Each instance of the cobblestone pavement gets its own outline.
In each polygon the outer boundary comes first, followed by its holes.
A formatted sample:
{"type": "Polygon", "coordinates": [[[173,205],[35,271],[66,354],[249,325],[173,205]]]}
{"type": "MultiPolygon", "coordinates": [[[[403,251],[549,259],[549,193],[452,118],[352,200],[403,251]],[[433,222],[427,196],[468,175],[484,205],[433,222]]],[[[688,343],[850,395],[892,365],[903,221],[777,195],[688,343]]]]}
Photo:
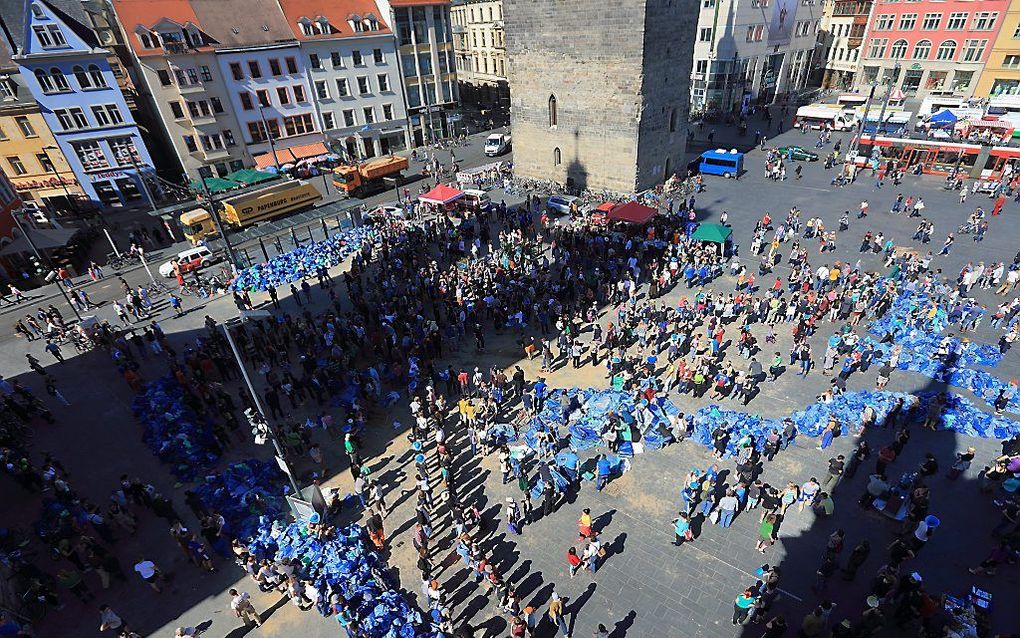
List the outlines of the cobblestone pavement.
{"type": "MultiPolygon", "coordinates": [[[[734,627],[730,622],[733,599],[763,562],[781,566],[783,595],[776,606],[794,626],[821,597],[811,587],[827,536],[836,527],[845,529],[850,548],[864,537],[872,540],[873,554],[853,584],[834,577],[825,593],[838,604],[834,619],[858,618],[870,576],[885,561],[884,549],[898,525],[855,506],[867,472],[836,488],[836,516],[820,522],[807,512],[791,514],[781,527],[780,542],[764,557],[753,550],[758,521],[753,512],[739,515],[729,530],[703,525],[695,542],[678,549],[670,545],[682,477],[689,468],[712,463],[707,450],[689,442],[636,456],[632,470],[598,494],[587,485],[573,502],[564,504],[551,516],[526,527],[523,536],[509,538],[504,527],[494,528],[485,543],[524,600],[543,610],[553,588],[566,599],[574,636],[587,637],[599,622],[608,626],[612,636],[759,636],[761,627],[734,627]],[[576,520],[582,508],[590,508],[610,553],[594,580],[586,571],[569,579],[563,554],[576,539],[576,520]]],[[[935,222],[935,246],[983,200],[974,197],[964,206],[934,178],[909,178],[902,186],[877,189],[868,178],[842,190],[829,187],[830,175],[818,163],[806,165],[803,179],[776,183],[763,180],[760,152],[748,155],[747,174],[736,182],[707,177],[708,191],[697,196],[697,207],[709,221],[728,209],[737,244],[747,250],[752,222],[766,209],[780,219],[792,204],[834,228],[842,210],[855,211],[863,198],[871,201],[872,214],[840,235],[836,252],[823,259],[812,253],[812,264],[862,258],[856,249],[865,230],[881,231],[907,247],[917,221],[886,213],[897,192],[924,196],[927,216],[935,222]]],[[[253,593],[259,610],[271,610],[262,629],[241,630],[227,607],[226,588],[235,582],[252,591],[233,564],[221,562],[218,574],[200,574],[173,546],[162,522],[145,514],[137,536],[121,539],[116,547],[127,570],[142,555],[155,560],[175,577],[162,596],[141,588],[134,575],[99,596],[146,635],[169,638],[177,625],[202,626],[206,636],[336,636],[335,624],[265,594],[253,593]]],[[[72,406],[54,408],[59,424],[39,427],[33,445],[65,461],[76,489],[103,503],[121,473],[140,474],[181,503],[182,489],[143,446],[130,410],[131,393],[99,354],[90,354],[51,366],[72,406]]],[[[1005,569],[997,579],[970,576],[964,569],[982,560],[995,514],[987,496],[979,497],[974,481],[979,463],[956,482],[940,476],[932,480],[932,509],[945,523],[914,564],[931,590],[958,593],[976,583],[995,594],[999,630],[1006,630],[1010,607],[1018,598],[1016,569],[1005,569]]],[[[388,427],[395,418],[407,422],[406,405],[392,411],[376,414],[368,445],[374,471],[391,490],[389,500],[401,503],[387,519],[395,559],[409,591],[418,588],[410,541],[412,470],[405,437],[388,427]]],[[[455,614],[494,635],[506,635],[505,617],[475,588],[448,544],[441,579],[453,596],[455,614]]],[[[1011,220],[1018,208],[1010,202],[982,245],[960,236],[953,253],[935,261],[948,274],[970,261],[1012,260],[1020,234],[1011,220]]],[[[826,381],[819,373],[802,379],[789,373],[766,387],[747,409],[768,417],[786,414],[810,403],[826,381]]],[[[832,450],[817,451],[812,440],[802,440],[765,467],[765,478],[774,484],[822,474],[829,456],[848,450],[852,442],[838,438],[832,450]]],[[[976,445],[980,461],[996,451],[996,442],[917,432],[892,473],[911,467],[930,449],[947,468],[954,450],[976,445]]],[[[491,521],[506,495],[520,496],[516,486],[501,486],[495,458],[464,459],[464,477],[477,492],[491,521]]],[[[39,622],[40,635],[94,636],[95,605],[68,604],[39,622]]],[[[198,305],[184,319],[169,319],[164,308],[162,322],[176,344],[193,340],[207,313],[221,321],[235,312],[229,298],[198,305]]],[[[518,348],[506,338],[495,338],[482,356],[467,345],[449,359],[453,365],[518,364],[518,348]]],[[[4,480],[0,492],[11,513],[9,526],[28,527],[38,514],[38,502],[4,480]]],[[[23,353],[40,345],[7,342],[0,353],[0,369],[7,378],[19,377],[43,396],[38,378],[25,372],[23,353]]],[[[566,366],[547,376],[552,387],[606,385],[602,370],[588,366],[577,371],[566,366]]],[[[326,485],[350,490],[350,478],[338,443],[320,439],[333,475],[326,485]]],[[[932,387],[930,379],[898,371],[888,389],[914,391],[932,387]]],[[[254,456],[268,459],[270,451],[245,442],[230,450],[223,463],[254,456]]],[[[1004,378],[1020,375],[1017,354],[1012,351],[994,372],[1004,378]]],[[[849,389],[873,388],[875,371],[852,376],[849,389]]],[[[778,141],[812,146],[813,138],[787,132],[778,141]]],[[[984,324],[973,339],[994,343],[998,335],[984,324]]],[[[709,403],[685,397],[677,400],[685,410],[709,403]]],[[[142,368],[149,379],[163,372],[150,361],[142,368]]],[[[537,362],[522,361],[529,380],[537,375],[537,362]]],[[[892,437],[890,432],[871,432],[874,445],[892,437]]],[[[733,287],[726,276],[711,286],[719,290],[733,287]]],[[[982,302],[993,303],[989,291],[975,291],[982,302]]],[[[880,267],[871,255],[863,257],[865,268],[880,267]]],[[[788,336],[781,334],[776,349],[786,352],[788,336]]],[[[815,353],[828,332],[819,330],[815,353]]],[[[359,512],[344,512],[342,520],[353,520],[359,512]]],[[[98,583],[90,574],[86,579],[98,593],[98,583]]],[[[667,302],[688,291],[674,290],[667,302]]]]}

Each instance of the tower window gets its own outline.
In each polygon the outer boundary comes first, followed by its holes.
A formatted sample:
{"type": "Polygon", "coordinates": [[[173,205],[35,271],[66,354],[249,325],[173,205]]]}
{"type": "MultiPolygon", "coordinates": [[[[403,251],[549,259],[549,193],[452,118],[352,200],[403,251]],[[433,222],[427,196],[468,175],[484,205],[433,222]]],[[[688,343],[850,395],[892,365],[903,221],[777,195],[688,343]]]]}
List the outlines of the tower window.
{"type": "MultiPolygon", "coordinates": [[[[548,102],[549,127],[557,126],[558,118],[557,101],[554,95],[550,95],[548,102]]],[[[558,148],[556,152],[557,158],[559,154],[558,148]]]]}

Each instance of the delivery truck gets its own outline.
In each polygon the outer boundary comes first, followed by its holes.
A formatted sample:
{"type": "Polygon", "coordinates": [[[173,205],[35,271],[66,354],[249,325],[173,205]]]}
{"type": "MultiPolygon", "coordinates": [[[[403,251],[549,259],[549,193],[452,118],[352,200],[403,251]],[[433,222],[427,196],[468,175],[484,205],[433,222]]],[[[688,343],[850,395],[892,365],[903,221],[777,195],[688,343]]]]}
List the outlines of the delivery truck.
{"type": "Polygon", "coordinates": [[[801,107],[797,110],[793,126],[802,126],[806,125],[814,129],[826,129],[838,131],[848,130],[852,128],[856,122],[856,117],[851,113],[835,105],[814,104],[801,107]]]}
{"type": "Polygon", "coordinates": [[[334,187],[352,197],[361,198],[391,188],[395,188],[402,183],[402,172],[408,168],[409,164],[408,159],[400,156],[391,155],[373,159],[357,165],[344,165],[335,167],[333,181],[334,187]]]}
{"type": "MultiPolygon", "coordinates": [[[[218,201],[220,205],[220,219],[224,227],[239,229],[264,221],[276,218],[311,207],[322,199],[321,193],[309,183],[301,180],[290,180],[275,183],[269,186],[235,194],[218,201]]],[[[198,208],[181,214],[179,220],[185,236],[195,246],[201,241],[218,233],[216,226],[209,213],[205,208],[198,208]]]]}

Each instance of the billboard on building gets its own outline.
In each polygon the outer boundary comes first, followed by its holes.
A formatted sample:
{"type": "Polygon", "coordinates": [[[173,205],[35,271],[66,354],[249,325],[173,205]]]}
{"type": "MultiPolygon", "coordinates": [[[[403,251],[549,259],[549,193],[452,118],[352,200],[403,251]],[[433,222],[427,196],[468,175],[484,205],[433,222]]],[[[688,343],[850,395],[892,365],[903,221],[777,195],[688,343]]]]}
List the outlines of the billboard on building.
{"type": "Polygon", "coordinates": [[[794,27],[796,14],[799,0],[774,0],[771,20],[769,24],[768,41],[768,45],[783,45],[787,44],[791,41],[794,27]]]}

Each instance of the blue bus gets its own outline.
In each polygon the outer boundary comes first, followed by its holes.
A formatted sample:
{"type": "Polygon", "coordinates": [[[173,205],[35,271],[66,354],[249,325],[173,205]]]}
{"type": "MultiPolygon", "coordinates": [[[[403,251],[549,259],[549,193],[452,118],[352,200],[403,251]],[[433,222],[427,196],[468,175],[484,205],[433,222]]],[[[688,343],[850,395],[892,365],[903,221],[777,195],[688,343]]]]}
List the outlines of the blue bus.
{"type": "Polygon", "coordinates": [[[698,172],[704,174],[721,175],[728,178],[735,178],[739,176],[743,169],[743,162],[744,154],[735,150],[727,151],[721,149],[717,150],[704,152],[699,158],[697,164],[698,172]]]}

